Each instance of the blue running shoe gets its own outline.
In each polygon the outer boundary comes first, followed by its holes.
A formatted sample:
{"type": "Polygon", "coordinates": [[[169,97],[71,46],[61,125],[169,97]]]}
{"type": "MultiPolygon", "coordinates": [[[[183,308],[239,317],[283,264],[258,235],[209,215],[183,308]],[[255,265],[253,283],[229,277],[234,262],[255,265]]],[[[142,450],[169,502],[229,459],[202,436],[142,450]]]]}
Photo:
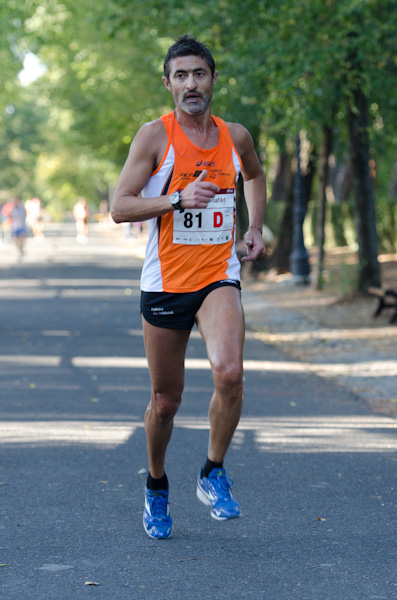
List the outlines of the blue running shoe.
{"type": "Polygon", "coordinates": [[[159,491],[152,491],[145,488],[145,507],[143,517],[143,524],[146,532],[152,539],[165,539],[170,537],[172,533],[172,519],[170,515],[168,499],[168,491],[163,490],[159,491]]]}
{"type": "Polygon", "coordinates": [[[222,521],[243,516],[238,502],[232,497],[231,488],[233,481],[227,477],[225,469],[214,468],[210,473],[208,478],[203,477],[199,471],[196,494],[199,500],[206,505],[211,507],[211,516],[217,520],[222,521]]]}

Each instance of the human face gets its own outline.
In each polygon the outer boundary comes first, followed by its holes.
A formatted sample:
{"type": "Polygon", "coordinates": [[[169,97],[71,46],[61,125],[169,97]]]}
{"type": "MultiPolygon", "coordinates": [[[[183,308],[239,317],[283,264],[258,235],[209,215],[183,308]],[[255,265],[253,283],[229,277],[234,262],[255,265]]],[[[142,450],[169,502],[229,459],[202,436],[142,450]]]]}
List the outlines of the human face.
{"type": "Polygon", "coordinates": [[[169,79],[163,76],[163,81],[168,90],[171,92],[176,106],[189,115],[199,115],[204,113],[210,105],[212,96],[213,88],[217,78],[217,72],[215,72],[213,78],[210,68],[205,60],[198,56],[190,55],[188,56],[178,57],[170,61],[170,72],[169,79]]]}

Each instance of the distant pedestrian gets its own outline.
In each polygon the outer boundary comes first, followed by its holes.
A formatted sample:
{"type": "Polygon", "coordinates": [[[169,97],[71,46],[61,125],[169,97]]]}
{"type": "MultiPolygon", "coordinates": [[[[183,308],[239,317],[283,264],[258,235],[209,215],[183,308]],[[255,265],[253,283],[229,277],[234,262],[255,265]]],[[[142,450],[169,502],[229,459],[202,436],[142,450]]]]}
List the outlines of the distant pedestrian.
{"type": "Polygon", "coordinates": [[[28,225],[30,225],[34,237],[40,239],[44,238],[44,229],[41,200],[37,196],[31,199],[26,201],[25,204],[26,216],[28,225]]]}
{"type": "Polygon", "coordinates": [[[1,215],[1,223],[2,239],[4,242],[11,243],[12,239],[11,238],[11,211],[13,207],[13,201],[8,201],[2,206],[1,215]]]}
{"type": "Polygon", "coordinates": [[[17,196],[13,199],[12,208],[10,213],[11,223],[11,230],[12,236],[15,240],[20,259],[24,256],[24,246],[26,235],[26,212],[24,207],[19,197],[17,196]]]}
{"type": "Polygon", "coordinates": [[[73,210],[73,214],[76,222],[76,228],[77,232],[76,241],[85,245],[88,241],[88,230],[89,210],[86,199],[83,197],[81,197],[74,206],[73,210]]]}

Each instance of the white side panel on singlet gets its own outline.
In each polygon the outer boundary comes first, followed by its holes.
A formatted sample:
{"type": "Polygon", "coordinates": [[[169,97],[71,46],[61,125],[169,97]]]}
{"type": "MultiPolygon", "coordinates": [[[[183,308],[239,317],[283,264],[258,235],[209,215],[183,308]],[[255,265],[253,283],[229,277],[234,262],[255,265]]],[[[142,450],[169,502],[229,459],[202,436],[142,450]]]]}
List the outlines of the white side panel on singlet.
{"type": "MultiPolygon", "coordinates": [[[[240,280],[240,274],[241,266],[239,260],[235,251],[236,233],[236,228],[234,228],[234,241],[232,251],[227,270],[227,274],[228,278],[236,280],[240,280]]],[[[234,148],[233,149],[233,162],[236,174],[235,182],[237,187],[237,182],[239,175],[241,171],[240,161],[234,148]]]]}
{"type": "MultiPolygon", "coordinates": [[[[159,292],[163,290],[161,274],[161,267],[158,252],[158,244],[159,246],[157,218],[153,218],[147,221],[148,229],[148,241],[146,249],[145,261],[142,272],[141,279],[141,290],[159,292]]],[[[174,165],[175,154],[171,145],[163,163],[157,173],[151,176],[147,184],[141,193],[143,200],[146,198],[155,198],[161,196],[164,192],[164,186],[171,176],[174,165]]]]}

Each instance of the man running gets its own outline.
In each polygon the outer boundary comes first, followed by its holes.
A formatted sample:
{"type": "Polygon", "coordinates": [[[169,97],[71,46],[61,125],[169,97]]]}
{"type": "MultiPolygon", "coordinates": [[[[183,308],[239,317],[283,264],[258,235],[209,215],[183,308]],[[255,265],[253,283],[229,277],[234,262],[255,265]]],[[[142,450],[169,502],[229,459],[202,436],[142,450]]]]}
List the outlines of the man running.
{"type": "Polygon", "coordinates": [[[163,83],[172,94],[176,110],[157,120],[147,123],[138,131],[119,179],[111,211],[115,223],[148,221],[148,242],[141,280],[141,307],[145,347],[152,385],[151,399],[145,414],[148,461],[148,472],[143,522],[147,534],[153,538],[168,538],[173,531],[168,502],[168,481],[165,471],[165,457],[173,426],[173,421],[181,402],[184,385],[184,365],[186,348],[192,327],[196,324],[205,342],[215,387],[209,406],[210,436],[207,460],[198,475],[197,498],[211,508],[211,517],[221,521],[241,516],[241,509],[231,492],[232,481],[226,476],[223,462],[241,414],[243,399],[243,348],[245,328],[240,289],[240,265],[235,252],[235,216],[236,182],[241,172],[249,217],[249,228],[245,236],[247,255],[243,260],[250,261],[264,255],[265,251],[261,233],[266,201],[265,175],[256,154],[251,136],[242,125],[226,122],[210,114],[212,94],[218,75],[212,55],[204,44],[188,36],[184,36],[169,48],[164,64],[163,83]]]}

